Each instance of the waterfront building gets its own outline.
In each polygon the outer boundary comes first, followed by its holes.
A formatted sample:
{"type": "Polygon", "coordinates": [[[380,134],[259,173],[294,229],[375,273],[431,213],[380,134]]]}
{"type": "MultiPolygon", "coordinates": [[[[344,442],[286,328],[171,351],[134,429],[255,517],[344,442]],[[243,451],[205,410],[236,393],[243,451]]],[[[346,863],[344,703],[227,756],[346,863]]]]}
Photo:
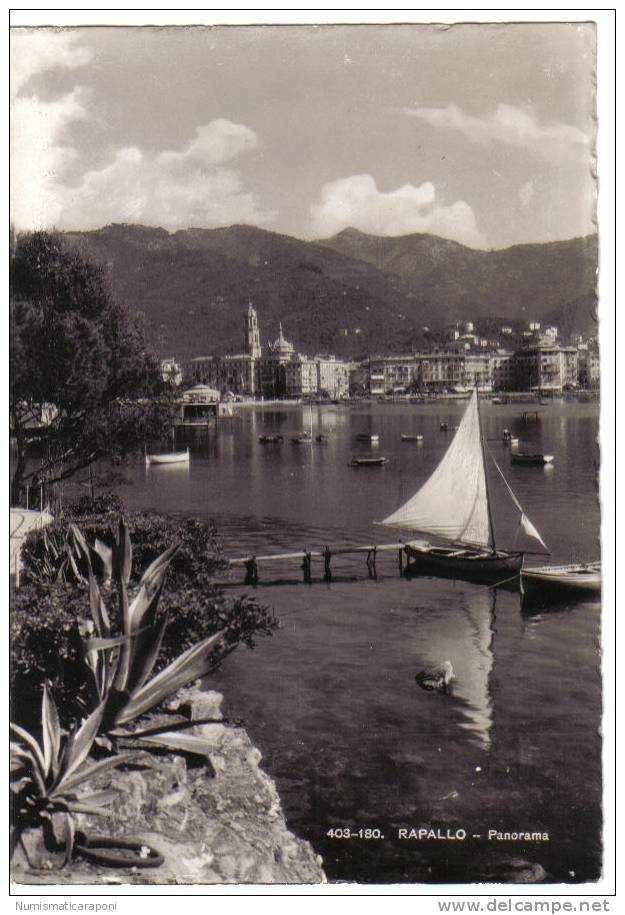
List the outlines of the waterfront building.
{"type": "Polygon", "coordinates": [[[326,394],[333,399],[340,399],[347,396],[349,392],[349,368],[348,364],[331,356],[320,355],[315,357],[317,369],[317,390],[320,395],[326,394]]]}
{"type": "Polygon", "coordinates": [[[385,380],[385,361],[383,357],[369,360],[369,393],[372,395],[382,395],[386,393],[385,380]]]}
{"type": "Polygon", "coordinates": [[[535,389],[547,392],[560,393],[564,390],[576,387],[578,383],[578,350],[574,347],[541,344],[521,350],[516,352],[514,358],[514,384],[516,389],[521,391],[535,389]]]}
{"type": "Polygon", "coordinates": [[[578,380],[579,384],[585,387],[597,387],[600,377],[600,362],[598,352],[585,345],[584,349],[578,348],[578,380]]]}
{"type": "Polygon", "coordinates": [[[513,390],[515,382],[514,352],[500,349],[490,355],[492,384],[494,390],[499,391],[506,391],[513,390]]]}
{"type": "Polygon", "coordinates": [[[420,372],[420,382],[423,387],[432,391],[441,391],[456,388],[462,388],[465,384],[465,366],[466,354],[462,352],[443,351],[427,353],[419,356],[420,372]]]}
{"type": "Polygon", "coordinates": [[[493,387],[491,355],[487,353],[468,353],[465,357],[463,386],[471,389],[476,387],[482,391],[491,391],[493,387]]]}
{"type": "Polygon", "coordinates": [[[220,392],[204,384],[198,384],[184,391],[178,402],[178,423],[184,425],[206,425],[215,420],[219,412],[220,392]]]}

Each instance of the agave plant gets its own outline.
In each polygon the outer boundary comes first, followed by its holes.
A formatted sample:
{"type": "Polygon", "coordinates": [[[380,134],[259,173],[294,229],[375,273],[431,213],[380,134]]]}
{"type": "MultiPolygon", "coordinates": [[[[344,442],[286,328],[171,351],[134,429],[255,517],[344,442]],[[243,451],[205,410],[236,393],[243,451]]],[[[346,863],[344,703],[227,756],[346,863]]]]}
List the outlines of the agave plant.
{"type": "Polygon", "coordinates": [[[29,561],[30,574],[36,579],[45,582],[63,582],[74,581],[87,583],[90,570],[100,580],[109,580],[113,573],[112,560],[113,550],[97,538],[93,547],[88,544],[78,527],[72,523],[66,531],[50,531],[44,527],[40,554],[30,554],[29,561]]]}
{"type": "MultiPolygon", "coordinates": [[[[110,617],[95,575],[89,570],[89,602],[94,636],[84,640],[85,659],[90,675],[90,685],[94,703],[104,707],[99,730],[110,737],[142,737],[141,733],[124,730],[123,726],[149,711],[188,683],[206,674],[211,667],[211,656],[225,633],[221,631],[203,640],[186,651],[164,669],[152,677],[168,622],[168,613],[157,614],[167,569],[178,548],[175,544],[153,561],[143,574],[134,599],[129,602],[128,589],[132,566],[132,546],[125,522],[120,518],[118,535],[111,557],[111,573],[116,582],[119,602],[120,634],[113,634],[110,617]]],[[[157,742],[156,728],[150,729],[150,742],[157,742]]]]}
{"type": "Polygon", "coordinates": [[[75,839],[74,815],[79,813],[107,815],[105,807],[116,796],[114,791],[100,791],[82,795],[77,793],[79,787],[94,776],[136,756],[132,753],[126,753],[85,765],[102,721],[105,706],[102,702],[70,735],[64,737],[61,731],[57,707],[45,683],[42,704],[42,742],[16,724],[10,724],[15,739],[10,743],[11,771],[11,787],[14,821],[13,848],[24,830],[29,827],[44,827],[44,837],[50,829],[57,843],[64,846],[64,864],[71,858],[75,839]]]}

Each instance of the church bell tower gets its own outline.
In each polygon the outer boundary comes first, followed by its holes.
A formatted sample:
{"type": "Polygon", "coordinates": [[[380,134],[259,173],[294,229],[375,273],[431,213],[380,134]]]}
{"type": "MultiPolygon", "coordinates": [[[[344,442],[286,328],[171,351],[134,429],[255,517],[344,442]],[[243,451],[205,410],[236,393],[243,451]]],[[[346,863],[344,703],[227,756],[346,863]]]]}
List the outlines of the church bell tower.
{"type": "Polygon", "coordinates": [[[255,359],[261,358],[261,349],[258,325],[257,314],[250,300],[245,318],[245,353],[255,359]]]}

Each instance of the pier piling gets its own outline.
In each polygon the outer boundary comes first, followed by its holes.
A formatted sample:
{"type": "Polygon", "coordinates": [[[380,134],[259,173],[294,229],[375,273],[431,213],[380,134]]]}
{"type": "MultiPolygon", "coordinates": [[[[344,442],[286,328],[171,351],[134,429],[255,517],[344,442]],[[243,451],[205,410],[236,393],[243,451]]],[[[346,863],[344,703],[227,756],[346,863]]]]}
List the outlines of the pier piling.
{"type": "Polygon", "coordinates": [[[323,550],[324,566],[324,580],[329,583],[332,579],[332,575],[330,563],[332,554],[328,545],[323,550]]]}

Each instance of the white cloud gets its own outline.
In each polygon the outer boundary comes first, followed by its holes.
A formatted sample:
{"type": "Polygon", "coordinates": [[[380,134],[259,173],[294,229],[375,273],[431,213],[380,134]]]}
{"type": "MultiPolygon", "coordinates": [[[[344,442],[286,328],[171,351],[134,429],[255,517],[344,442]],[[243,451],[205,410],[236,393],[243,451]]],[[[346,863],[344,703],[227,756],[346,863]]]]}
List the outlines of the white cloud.
{"type": "Polygon", "coordinates": [[[534,181],[530,178],[519,190],[518,195],[520,203],[523,207],[527,207],[533,198],[535,193],[534,181]]]}
{"type": "Polygon", "coordinates": [[[528,150],[548,160],[556,163],[588,155],[591,141],[588,135],[576,127],[561,123],[541,125],[533,113],[528,110],[501,103],[493,112],[479,116],[470,115],[452,103],[444,108],[403,108],[404,114],[424,121],[432,126],[460,131],[471,142],[484,143],[499,142],[528,150]]]}
{"type": "Polygon", "coordinates": [[[64,227],[82,229],[95,228],[111,222],[143,222],[171,229],[193,226],[203,227],[239,223],[269,223],[275,214],[260,211],[254,195],[244,190],[239,170],[224,165],[245,151],[258,148],[261,142],[250,128],[219,118],[198,128],[194,138],[181,153],[168,150],[149,155],[135,146],[118,149],[114,158],[105,168],[85,173],[78,187],[58,187],[59,223],[64,227]]]}
{"type": "Polygon", "coordinates": [[[12,94],[16,96],[33,75],[55,68],[74,69],[89,63],[93,55],[91,49],[84,45],[79,45],[80,37],[77,33],[68,30],[48,28],[13,28],[10,33],[10,70],[12,94]]]}
{"type": "Polygon", "coordinates": [[[487,243],[479,230],[471,207],[463,201],[458,201],[448,206],[437,205],[434,184],[426,182],[418,187],[408,184],[388,193],[378,191],[375,180],[367,174],[340,179],[324,185],[320,194],[320,202],[311,206],[311,213],[314,233],[320,237],[331,236],[349,226],[370,234],[389,236],[397,236],[414,233],[430,233],[476,247],[483,247],[487,243]]]}
{"type": "Polygon", "coordinates": [[[91,61],[92,51],[78,44],[79,36],[68,31],[28,29],[12,34],[11,166],[11,200],[12,220],[19,229],[54,227],[61,229],[92,229],[113,221],[142,222],[171,228],[271,222],[275,213],[260,211],[255,196],[244,189],[240,171],[231,163],[238,155],[261,147],[260,139],[249,127],[219,118],[199,127],[184,149],[147,153],[134,146],[116,149],[104,169],[84,171],[81,178],[66,184],[70,172],[80,175],[79,153],[69,140],[68,127],[77,120],[96,120],[89,94],[81,85],[52,101],[43,101],[29,85],[31,77],[55,68],[74,69],[91,61]]]}
{"type": "Polygon", "coordinates": [[[88,63],[92,55],[89,49],[77,45],[77,35],[67,31],[43,29],[18,29],[11,32],[11,217],[17,227],[24,228],[54,224],[59,215],[57,203],[57,186],[65,170],[76,159],[76,150],[62,143],[65,131],[72,122],[87,117],[86,100],[87,94],[80,86],[52,101],[43,101],[34,92],[28,93],[27,85],[31,77],[53,68],[73,69],[88,63]]]}

